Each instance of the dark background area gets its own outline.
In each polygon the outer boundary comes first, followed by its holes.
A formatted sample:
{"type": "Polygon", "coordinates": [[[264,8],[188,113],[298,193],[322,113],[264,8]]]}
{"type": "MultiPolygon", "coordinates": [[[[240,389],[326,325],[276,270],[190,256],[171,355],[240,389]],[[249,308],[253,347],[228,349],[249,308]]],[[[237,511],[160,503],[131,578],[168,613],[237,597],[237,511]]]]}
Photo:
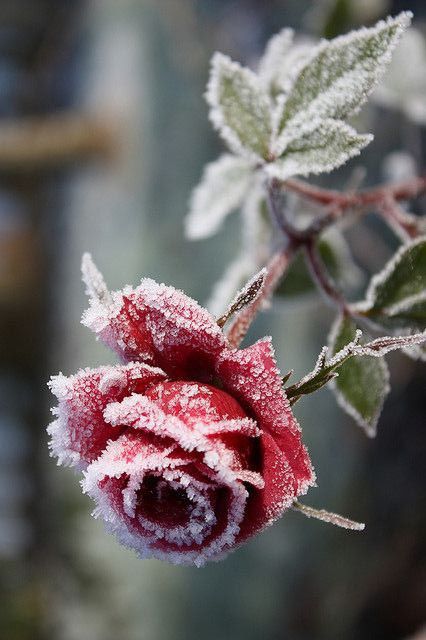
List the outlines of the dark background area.
{"type": "MultiPolygon", "coordinates": [[[[304,401],[297,412],[318,476],[319,487],[310,493],[308,502],[367,522],[366,533],[345,532],[290,512],[272,528],[221,563],[201,569],[168,566],[157,561],[141,561],[118,545],[89,514],[92,506],[80,492],[77,475],[57,468],[48,455],[46,431],[52,399],[45,384],[50,374],[113,361],[113,357],[78,323],[85,303],[79,272],[81,252],[90,250],[113,288],[148,275],[182,288],[203,302],[233,254],[240,233],[235,215],[216,238],[193,244],[184,239],[182,224],[190,191],[199,179],[204,163],[216,157],[223,147],[210,126],[203,96],[210,56],[216,48],[247,64],[255,64],[270,36],[286,25],[314,36],[331,37],[391,13],[410,8],[420,29],[426,24],[425,2],[287,1],[155,0],[0,0],[0,638],[11,640],[163,640],[279,639],[300,640],[397,640],[425,637],[426,587],[426,446],[424,397],[426,372],[423,366],[398,354],[391,358],[393,389],[381,417],[377,439],[369,440],[336,406],[327,389],[304,401]]],[[[281,304],[258,319],[249,338],[271,333],[282,370],[308,371],[326,337],[332,313],[311,299],[281,304]]],[[[413,154],[419,171],[424,167],[425,129],[397,112],[369,106],[360,118],[366,130],[374,130],[376,140],[357,161],[367,167],[367,184],[382,179],[382,160],[388,153],[401,150],[413,154]]],[[[396,240],[370,219],[362,230],[367,241],[357,240],[357,259],[380,269],[396,240]]],[[[323,178],[323,184],[341,187],[350,168],[323,178]]]]}

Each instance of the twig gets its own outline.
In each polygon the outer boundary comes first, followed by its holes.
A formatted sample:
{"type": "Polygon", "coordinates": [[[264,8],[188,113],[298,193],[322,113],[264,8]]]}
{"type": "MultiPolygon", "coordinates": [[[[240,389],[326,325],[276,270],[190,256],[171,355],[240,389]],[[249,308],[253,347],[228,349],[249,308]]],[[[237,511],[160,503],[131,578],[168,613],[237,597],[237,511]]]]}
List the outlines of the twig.
{"type": "Polygon", "coordinates": [[[396,201],[413,199],[426,191],[426,176],[421,176],[397,184],[381,185],[380,186],[353,193],[344,193],[315,186],[301,180],[295,179],[289,179],[280,183],[280,186],[300,195],[305,198],[321,205],[335,205],[341,208],[343,211],[349,208],[365,208],[383,202],[385,199],[390,198],[396,201]]]}
{"type": "Polygon", "coordinates": [[[327,272],[314,241],[305,244],[304,249],[308,265],[315,281],[320,291],[324,293],[328,299],[344,313],[347,314],[351,314],[346,300],[333,281],[327,272]]]}
{"type": "Polygon", "coordinates": [[[419,218],[406,212],[397,201],[394,200],[390,195],[384,198],[379,207],[379,211],[395,230],[398,234],[404,238],[415,239],[421,232],[419,222],[419,218]]]}

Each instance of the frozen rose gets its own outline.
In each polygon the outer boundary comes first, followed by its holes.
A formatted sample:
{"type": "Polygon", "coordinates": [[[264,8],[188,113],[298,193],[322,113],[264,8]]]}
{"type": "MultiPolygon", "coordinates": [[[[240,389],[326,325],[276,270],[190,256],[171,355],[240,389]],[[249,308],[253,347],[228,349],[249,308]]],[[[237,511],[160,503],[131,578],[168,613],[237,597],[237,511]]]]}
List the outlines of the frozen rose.
{"type": "Polygon", "coordinates": [[[82,370],[72,377],[56,376],[49,383],[58,400],[55,420],[49,427],[51,452],[61,463],[79,467],[84,471],[83,488],[96,502],[95,515],[102,517],[121,543],[136,550],[141,557],[155,557],[177,563],[202,565],[207,561],[220,558],[274,521],[314,483],[313,469],[301,438],[300,429],[283,390],[270,339],[266,338],[245,349],[232,349],[224,333],[210,314],[182,292],[145,278],[138,287],[110,293],[90,259],[85,256],[83,272],[91,301],[82,321],[121,357],[123,364],[82,370]]]}

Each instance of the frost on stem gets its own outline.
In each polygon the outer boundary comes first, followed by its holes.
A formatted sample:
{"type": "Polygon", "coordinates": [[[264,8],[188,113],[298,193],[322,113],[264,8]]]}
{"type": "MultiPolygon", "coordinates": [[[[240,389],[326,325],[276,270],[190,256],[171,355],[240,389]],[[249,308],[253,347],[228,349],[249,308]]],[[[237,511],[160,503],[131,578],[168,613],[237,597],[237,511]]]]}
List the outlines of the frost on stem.
{"type": "Polygon", "coordinates": [[[365,530],[365,524],[360,522],[354,521],[338,514],[321,509],[319,510],[303,504],[296,500],[293,504],[293,509],[298,510],[306,516],[310,518],[314,518],[333,525],[350,530],[361,531],[365,530]]]}

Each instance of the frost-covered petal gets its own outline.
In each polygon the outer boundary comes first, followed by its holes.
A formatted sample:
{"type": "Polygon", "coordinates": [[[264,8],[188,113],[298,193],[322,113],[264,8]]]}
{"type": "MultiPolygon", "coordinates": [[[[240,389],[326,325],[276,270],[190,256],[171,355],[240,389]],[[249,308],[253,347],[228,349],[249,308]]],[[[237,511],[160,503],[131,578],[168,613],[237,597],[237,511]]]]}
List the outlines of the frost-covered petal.
{"type": "Polygon", "coordinates": [[[102,341],[117,352],[125,360],[143,361],[160,367],[175,377],[185,377],[198,379],[204,375],[208,380],[213,361],[226,346],[226,340],[222,332],[209,312],[182,292],[172,287],[157,283],[150,279],[143,279],[137,288],[126,287],[122,292],[112,293],[112,304],[106,306],[96,299],[92,299],[88,310],[84,313],[82,322],[98,334],[102,341]]]}
{"type": "MultiPolygon", "coordinates": [[[[271,434],[279,449],[287,460],[294,478],[293,497],[305,492],[314,481],[313,470],[306,450],[302,443],[300,428],[293,414],[283,389],[280,373],[277,367],[270,338],[266,338],[243,350],[225,351],[218,362],[218,373],[226,389],[237,397],[242,405],[247,407],[252,411],[257,422],[262,431],[271,434]]],[[[264,461],[262,471],[267,472],[268,463],[264,461]]]]}
{"type": "Polygon", "coordinates": [[[52,411],[56,418],[47,430],[51,436],[50,446],[52,455],[58,457],[58,463],[72,465],[89,463],[100,455],[109,439],[118,437],[120,432],[104,421],[103,412],[108,403],[121,400],[129,393],[145,391],[150,385],[165,379],[165,374],[159,369],[140,363],[131,363],[127,365],[105,366],[94,369],[85,369],[70,377],[60,374],[51,378],[49,386],[58,399],[58,405],[52,411]]]}
{"type": "Polygon", "coordinates": [[[251,441],[261,433],[254,420],[248,418],[240,406],[232,397],[220,390],[208,386],[178,381],[161,383],[148,389],[146,395],[134,394],[125,398],[121,402],[109,403],[104,412],[104,419],[114,427],[119,428],[124,426],[129,429],[172,442],[184,452],[193,455],[193,460],[205,466],[205,473],[209,469],[213,479],[227,482],[232,481],[239,477],[241,471],[251,470],[250,465],[252,446],[251,441]]]}
{"type": "Polygon", "coordinates": [[[244,520],[241,525],[237,543],[244,541],[273,523],[291,506],[296,496],[306,492],[307,487],[302,491],[298,486],[288,460],[277,444],[276,440],[265,431],[260,442],[262,465],[261,477],[263,481],[263,485],[250,490],[244,520]]]}

